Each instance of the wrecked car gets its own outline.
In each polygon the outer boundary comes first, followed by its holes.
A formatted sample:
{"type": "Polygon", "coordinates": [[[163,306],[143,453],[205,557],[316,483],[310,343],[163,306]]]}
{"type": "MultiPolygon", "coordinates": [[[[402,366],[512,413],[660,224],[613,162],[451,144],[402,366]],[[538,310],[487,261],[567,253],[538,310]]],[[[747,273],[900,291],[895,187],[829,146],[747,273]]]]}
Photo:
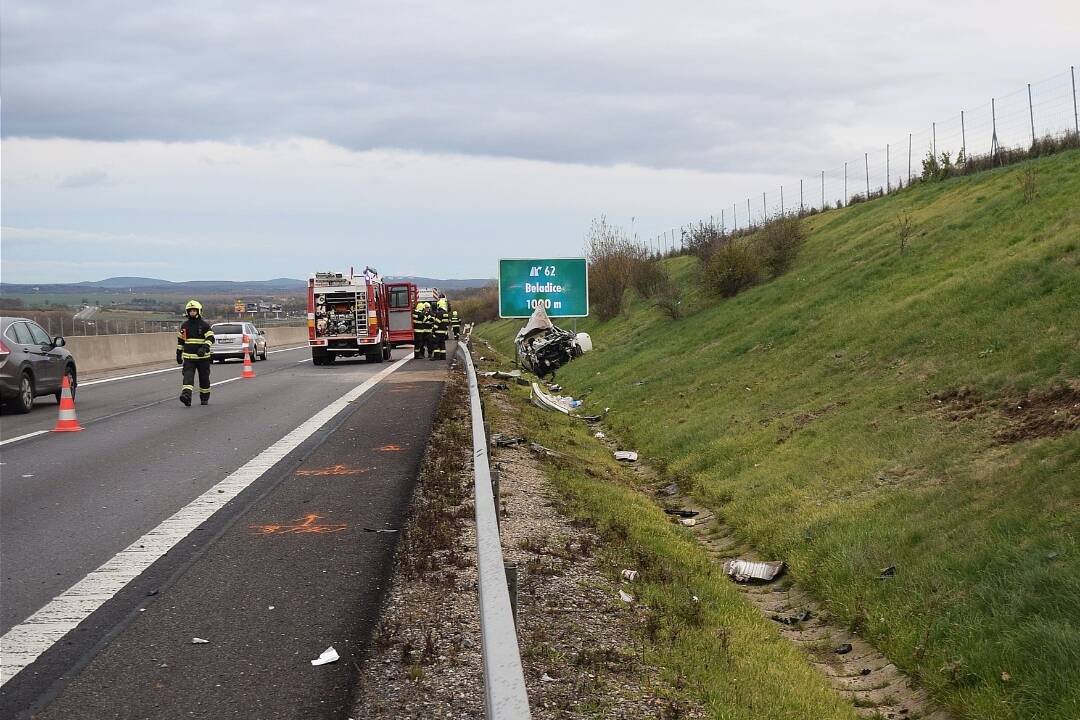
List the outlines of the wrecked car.
{"type": "Polygon", "coordinates": [[[574,333],[561,329],[553,324],[542,306],[538,306],[529,320],[518,333],[515,339],[518,363],[523,367],[541,378],[554,375],[558,368],[592,349],[591,337],[586,333],[574,333]]]}

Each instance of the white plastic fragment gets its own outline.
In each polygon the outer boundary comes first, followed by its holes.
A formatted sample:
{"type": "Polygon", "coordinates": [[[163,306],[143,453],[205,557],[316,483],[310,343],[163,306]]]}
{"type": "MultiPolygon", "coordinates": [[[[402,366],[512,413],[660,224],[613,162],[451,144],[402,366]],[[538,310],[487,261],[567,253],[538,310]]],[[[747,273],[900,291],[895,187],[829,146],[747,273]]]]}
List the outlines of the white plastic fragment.
{"type": "Polygon", "coordinates": [[[681,525],[687,527],[691,527],[696,526],[698,522],[696,518],[681,518],[679,521],[681,525]]]}
{"type": "Polygon", "coordinates": [[[638,460],[638,453],[631,451],[615,451],[614,456],[616,460],[630,462],[634,462],[638,460]]]}
{"type": "Polygon", "coordinates": [[[601,431],[596,431],[598,432],[594,433],[594,437],[598,439],[603,439],[607,436],[601,431]]]}
{"type": "Polygon", "coordinates": [[[619,594],[620,598],[623,602],[630,603],[633,601],[633,596],[620,589],[619,594]]]}
{"type": "Polygon", "coordinates": [[[634,581],[638,574],[638,570],[626,569],[622,569],[622,575],[623,579],[627,581],[634,581]]]}
{"type": "Polygon", "coordinates": [[[552,677],[545,672],[541,675],[541,682],[557,682],[557,679],[552,677]]]}
{"type": "Polygon", "coordinates": [[[193,637],[190,644],[207,644],[211,641],[204,639],[197,637],[193,637]]]}
{"type": "Polygon", "coordinates": [[[333,646],[331,646],[321,653],[321,655],[316,659],[310,661],[312,666],[318,666],[335,662],[340,659],[339,655],[333,646]]]}
{"type": "Polygon", "coordinates": [[[724,563],[724,572],[730,576],[737,582],[744,582],[751,580],[772,581],[783,571],[785,565],[783,561],[764,562],[760,561],[751,561],[739,559],[732,559],[724,563]]]}

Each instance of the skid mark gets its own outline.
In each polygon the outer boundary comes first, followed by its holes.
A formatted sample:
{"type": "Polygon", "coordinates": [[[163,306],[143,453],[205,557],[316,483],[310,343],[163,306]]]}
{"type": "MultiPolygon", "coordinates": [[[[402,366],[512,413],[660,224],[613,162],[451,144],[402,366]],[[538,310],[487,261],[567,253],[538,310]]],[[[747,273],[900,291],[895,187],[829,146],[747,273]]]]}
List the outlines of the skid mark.
{"type": "Polygon", "coordinates": [[[295,475],[304,477],[323,476],[335,476],[358,475],[368,472],[371,468],[359,468],[338,464],[333,466],[323,468],[296,470],[295,475]]]}
{"type": "Polygon", "coordinates": [[[336,532],[346,529],[347,525],[342,523],[319,525],[314,522],[322,517],[315,514],[309,514],[300,519],[291,522],[299,524],[276,524],[250,525],[249,528],[254,530],[261,535],[290,534],[324,534],[336,532]]]}

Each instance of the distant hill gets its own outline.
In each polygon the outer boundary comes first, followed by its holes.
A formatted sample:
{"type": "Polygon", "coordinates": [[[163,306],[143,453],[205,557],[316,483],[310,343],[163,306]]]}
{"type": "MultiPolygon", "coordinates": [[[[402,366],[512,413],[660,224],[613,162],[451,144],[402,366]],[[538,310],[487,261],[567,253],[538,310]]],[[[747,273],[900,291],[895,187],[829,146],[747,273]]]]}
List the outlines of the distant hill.
{"type": "MultiPolygon", "coordinates": [[[[304,289],[308,281],[294,278],[276,278],[268,280],[235,281],[217,280],[206,280],[175,282],[157,278],[135,277],[113,277],[102,280],[63,284],[24,284],[0,283],[0,295],[19,295],[35,293],[68,294],[84,293],[91,291],[125,292],[130,289],[138,291],[143,294],[156,292],[179,293],[191,292],[232,294],[282,292],[296,292],[304,289]]],[[[402,280],[412,282],[422,287],[437,287],[444,290],[460,290],[470,288],[482,287],[495,282],[493,279],[443,279],[409,276],[388,276],[386,280],[402,280]]]]}
{"type": "Polygon", "coordinates": [[[483,287],[496,283],[495,279],[491,278],[469,279],[440,279],[412,276],[385,276],[384,279],[388,281],[404,281],[411,282],[421,287],[436,287],[442,290],[458,290],[483,287]]]}

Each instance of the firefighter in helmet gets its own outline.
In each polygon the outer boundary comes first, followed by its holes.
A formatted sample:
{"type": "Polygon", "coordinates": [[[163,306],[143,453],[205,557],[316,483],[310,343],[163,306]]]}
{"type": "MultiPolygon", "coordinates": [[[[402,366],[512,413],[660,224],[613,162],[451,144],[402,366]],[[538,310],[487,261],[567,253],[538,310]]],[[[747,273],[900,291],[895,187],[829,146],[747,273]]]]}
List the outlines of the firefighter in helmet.
{"type": "Polygon", "coordinates": [[[176,356],[177,364],[183,365],[183,382],[179,400],[186,406],[190,406],[194,387],[194,376],[198,371],[200,404],[207,406],[210,394],[210,376],[211,354],[210,346],[214,341],[214,334],[209,325],[202,317],[202,304],[195,300],[190,300],[187,304],[185,310],[187,318],[182,324],[178,333],[176,356]]]}
{"type": "Polygon", "coordinates": [[[446,360],[446,341],[449,331],[449,324],[450,320],[448,310],[448,305],[445,297],[439,299],[433,314],[432,336],[433,344],[432,360],[446,360]]]}
{"type": "Polygon", "coordinates": [[[418,301],[413,312],[412,316],[414,336],[414,359],[423,358],[426,353],[430,353],[431,318],[427,310],[427,303],[422,301],[418,301]]]}
{"type": "Polygon", "coordinates": [[[457,339],[460,337],[462,327],[460,318],[457,309],[455,308],[451,310],[450,317],[451,328],[452,328],[454,338],[457,339]]]}

